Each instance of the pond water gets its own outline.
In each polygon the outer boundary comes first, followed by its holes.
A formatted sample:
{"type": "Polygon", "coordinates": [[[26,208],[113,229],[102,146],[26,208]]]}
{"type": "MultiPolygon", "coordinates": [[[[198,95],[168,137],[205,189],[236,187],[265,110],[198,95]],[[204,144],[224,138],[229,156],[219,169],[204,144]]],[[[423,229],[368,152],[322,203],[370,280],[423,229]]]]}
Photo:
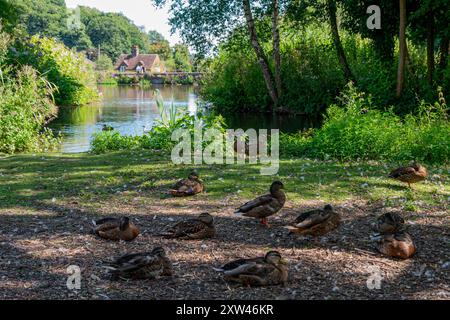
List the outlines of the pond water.
{"type": "MultiPolygon", "coordinates": [[[[88,152],[93,134],[102,131],[103,125],[111,126],[122,134],[135,135],[142,135],[145,129],[150,129],[159,115],[154,96],[154,90],[159,89],[164,99],[165,103],[169,105],[173,102],[178,107],[194,113],[197,109],[198,94],[193,86],[165,86],[146,88],[135,86],[100,86],[99,89],[103,96],[103,100],[100,104],[73,108],[61,108],[59,117],[50,124],[50,128],[62,134],[63,141],[59,151],[65,153],[88,152]]],[[[284,132],[296,132],[313,126],[315,122],[303,116],[275,116],[251,113],[253,114],[244,114],[224,115],[228,126],[235,129],[241,128],[245,130],[250,128],[259,129],[268,129],[277,128],[284,132]]]]}

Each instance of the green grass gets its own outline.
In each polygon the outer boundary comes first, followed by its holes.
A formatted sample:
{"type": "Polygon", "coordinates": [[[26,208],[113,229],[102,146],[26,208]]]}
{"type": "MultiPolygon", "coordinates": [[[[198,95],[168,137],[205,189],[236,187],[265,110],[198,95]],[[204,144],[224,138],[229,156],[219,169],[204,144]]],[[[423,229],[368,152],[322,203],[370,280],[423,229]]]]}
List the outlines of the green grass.
{"type": "Polygon", "coordinates": [[[426,182],[415,185],[412,192],[400,183],[386,178],[388,171],[399,164],[384,165],[376,162],[346,163],[301,159],[281,160],[279,173],[276,177],[259,175],[259,166],[218,165],[214,166],[177,166],[172,164],[166,155],[145,151],[132,153],[128,152],[112,153],[104,155],[77,154],[73,155],[22,155],[0,158],[0,209],[24,208],[44,206],[54,203],[61,204],[75,199],[85,206],[95,206],[96,200],[103,200],[118,196],[126,203],[135,197],[148,195],[156,199],[167,197],[164,192],[175,180],[187,176],[190,171],[196,167],[206,184],[207,194],[199,196],[206,200],[217,200],[229,195],[244,199],[266,192],[273,179],[278,179],[284,182],[289,202],[300,205],[303,201],[318,200],[334,203],[356,200],[383,201],[390,206],[401,205],[407,210],[425,210],[431,207],[448,208],[450,200],[450,167],[429,167],[430,177],[426,182]]]}

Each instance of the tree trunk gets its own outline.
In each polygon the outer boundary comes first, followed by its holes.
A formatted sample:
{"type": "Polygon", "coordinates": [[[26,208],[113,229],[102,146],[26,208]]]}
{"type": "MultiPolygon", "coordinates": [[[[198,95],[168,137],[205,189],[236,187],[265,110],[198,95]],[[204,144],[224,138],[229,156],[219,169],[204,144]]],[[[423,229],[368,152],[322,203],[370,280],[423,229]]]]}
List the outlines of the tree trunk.
{"type": "Polygon", "coordinates": [[[432,11],[430,10],[428,17],[427,26],[427,79],[429,84],[432,85],[433,83],[433,78],[435,67],[434,45],[435,39],[435,32],[434,15],[432,11]]]}
{"type": "Polygon", "coordinates": [[[349,66],[342,44],[339,33],[336,14],[337,10],[336,1],[334,0],[328,0],[328,8],[329,20],[331,28],[333,41],[338,55],[339,62],[344,73],[346,81],[351,81],[356,83],[355,77],[353,75],[349,66]]]}
{"type": "Polygon", "coordinates": [[[397,98],[401,96],[404,88],[405,78],[405,68],[407,56],[406,30],[406,0],[399,0],[400,12],[399,42],[400,46],[399,55],[399,61],[397,79],[397,87],[396,92],[397,98]]]}
{"type": "Polygon", "coordinates": [[[280,36],[278,24],[279,22],[279,4],[278,0],[273,0],[273,10],[272,23],[273,45],[273,54],[275,65],[275,80],[278,97],[282,96],[281,95],[282,89],[281,64],[280,41],[280,36]]]}
{"type": "MultiPolygon", "coordinates": [[[[271,70],[269,66],[268,60],[258,40],[254,21],[253,16],[251,9],[249,0],[242,0],[245,16],[252,46],[255,52],[263,74],[267,89],[274,105],[278,105],[278,94],[274,82],[274,78],[271,70]]],[[[272,106],[270,106],[268,111],[273,111],[272,106]]]]}
{"type": "Polygon", "coordinates": [[[440,79],[442,82],[444,75],[444,71],[447,67],[447,63],[449,51],[450,42],[448,37],[445,37],[441,39],[440,52],[440,58],[439,67],[440,75],[440,79]]]}

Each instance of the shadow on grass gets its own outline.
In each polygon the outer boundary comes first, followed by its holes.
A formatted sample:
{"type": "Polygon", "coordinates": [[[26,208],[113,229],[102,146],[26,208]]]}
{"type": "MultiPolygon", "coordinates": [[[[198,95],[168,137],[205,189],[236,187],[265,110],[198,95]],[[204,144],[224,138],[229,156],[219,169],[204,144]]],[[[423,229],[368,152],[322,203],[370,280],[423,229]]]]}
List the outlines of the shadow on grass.
{"type": "MultiPolygon", "coordinates": [[[[270,222],[273,226],[270,230],[259,226],[257,221],[249,219],[237,219],[232,214],[235,202],[240,203],[267,192],[271,182],[278,178],[285,183],[289,201],[318,200],[334,203],[350,198],[363,198],[366,192],[360,188],[365,180],[370,184],[370,191],[378,192],[381,198],[396,195],[405,189],[400,185],[382,180],[385,169],[376,165],[353,166],[304,160],[283,161],[277,177],[260,176],[258,166],[176,166],[157,155],[146,153],[119,153],[98,156],[88,155],[58,156],[20,156],[0,160],[0,209],[2,213],[2,275],[11,283],[3,286],[5,298],[52,298],[71,297],[64,287],[67,276],[64,272],[68,265],[77,264],[92,274],[100,274],[101,262],[125,252],[148,250],[157,245],[168,246],[172,253],[183,255],[193,253],[187,258],[179,258],[177,267],[179,276],[175,283],[166,280],[157,282],[97,284],[91,279],[87,280],[89,284],[80,294],[91,297],[96,295],[98,286],[103,294],[115,298],[214,298],[271,299],[279,295],[302,299],[331,297],[336,299],[355,298],[399,298],[404,294],[409,296],[443,287],[439,280],[414,275],[424,265],[430,269],[450,259],[445,246],[449,237],[448,227],[431,224],[412,224],[410,231],[418,246],[418,253],[403,270],[386,280],[386,287],[380,291],[369,291],[365,285],[365,275],[356,276],[343,265],[367,251],[366,265],[389,265],[395,261],[378,257],[368,239],[376,214],[370,211],[357,214],[346,212],[341,228],[327,236],[323,242],[315,243],[309,240],[288,236],[283,227],[297,216],[298,212],[288,208],[270,222]],[[164,192],[174,181],[187,176],[192,169],[198,169],[206,184],[207,194],[187,199],[175,199],[163,204],[159,211],[151,211],[152,205],[146,205],[129,212],[126,207],[108,210],[108,215],[117,216],[129,213],[142,228],[143,235],[131,244],[105,242],[89,235],[90,220],[105,215],[101,209],[84,206],[101,200],[101,205],[113,198],[129,206],[133,197],[144,198],[154,203],[165,197],[164,192]],[[261,252],[269,249],[281,250],[291,263],[292,280],[288,288],[250,289],[244,288],[228,290],[218,275],[211,270],[211,265],[219,265],[250,250],[261,252]],[[196,213],[208,211],[216,215],[217,235],[215,239],[198,242],[184,242],[162,239],[156,235],[175,222],[185,218],[187,208],[195,208],[196,213]],[[49,246],[74,249],[90,247],[92,251],[69,256],[62,253],[58,258],[37,258],[33,253],[22,249],[30,241],[46,250],[49,246]],[[202,262],[207,254],[203,244],[222,252],[219,258],[202,262]],[[231,206],[214,201],[230,196],[235,197],[231,206]],[[318,256],[302,255],[303,250],[318,250],[318,256]],[[14,283],[31,283],[32,288],[14,287],[14,283]],[[343,255],[342,259],[325,259],[329,254],[343,255]],[[169,282],[172,289],[165,291],[157,287],[164,287],[165,281],[169,282]],[[163,212],[166,205],[169,212],[163,212]]],[[[431,198],[435,196],[432,186],[422,186],[418,197],[431,198]]]]}

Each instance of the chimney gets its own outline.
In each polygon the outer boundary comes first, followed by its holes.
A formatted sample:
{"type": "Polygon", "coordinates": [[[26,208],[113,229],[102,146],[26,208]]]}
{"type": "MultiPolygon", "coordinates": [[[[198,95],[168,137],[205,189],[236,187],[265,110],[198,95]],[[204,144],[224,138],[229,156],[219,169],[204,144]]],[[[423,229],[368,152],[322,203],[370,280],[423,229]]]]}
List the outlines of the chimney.
{"type": "Polygon", "coordinates": [[[132,52],[131,50],[132,57],[137,57],[139,54],[139,46],[137,45],[133,45],[132,48],[132,52]]]}

